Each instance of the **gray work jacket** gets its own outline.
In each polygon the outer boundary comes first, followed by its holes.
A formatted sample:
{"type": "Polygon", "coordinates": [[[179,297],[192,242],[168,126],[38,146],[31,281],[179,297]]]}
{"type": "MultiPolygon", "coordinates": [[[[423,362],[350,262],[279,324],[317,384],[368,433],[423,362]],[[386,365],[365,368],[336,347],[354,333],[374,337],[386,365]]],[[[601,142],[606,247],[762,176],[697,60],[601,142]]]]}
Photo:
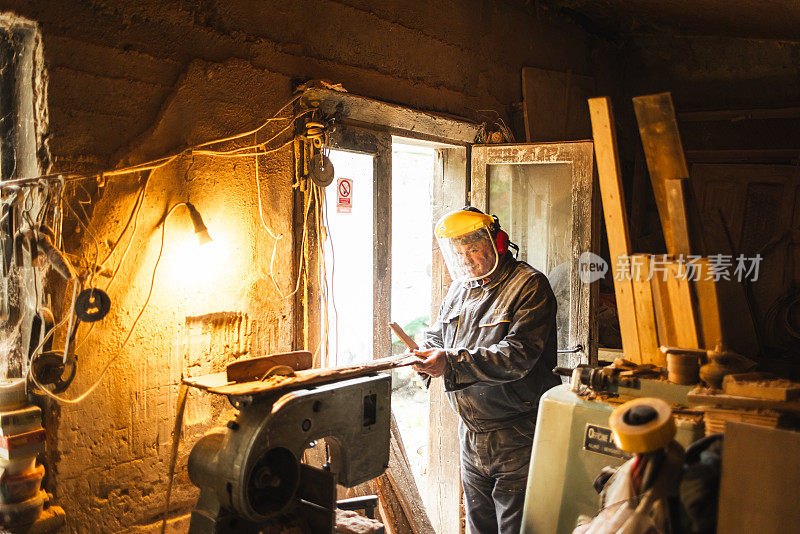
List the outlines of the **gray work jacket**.
{"type": "Polygon", "coordinates": [[[452,283],[440,307],[437,321],[425,335],[428,347],[444,348],[448,353],[448,365],[443,377],[446,391],[451,404],[471,431],[480,432],[515,426],[527,420],[532,430],[541,394],[561,382],[552,372],[556,364],[556,300],[546,276],[526,263],[518,261],[506,252],[489,282],[452,283]]]}

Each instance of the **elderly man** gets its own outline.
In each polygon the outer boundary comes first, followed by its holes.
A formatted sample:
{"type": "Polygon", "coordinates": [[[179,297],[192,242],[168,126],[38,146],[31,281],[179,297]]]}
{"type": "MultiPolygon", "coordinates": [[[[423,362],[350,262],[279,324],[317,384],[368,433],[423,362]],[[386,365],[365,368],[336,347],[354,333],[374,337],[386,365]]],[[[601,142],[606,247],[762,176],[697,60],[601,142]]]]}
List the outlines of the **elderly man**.
{"type": "Polygon", "coordinates": [[[416,353],[426,359],[415,367],[417,371],[443,379],[450,403],[460,416],[459,424],[461,471],[469,530],[474,534],[519,534],[524,497],[539,398],[545,391],[561,382],[550,372],[556,364],[556,300],[546,277],[528,264],[516,260],[509,251],[508,235],[500,229],[498,219],[473,208],[465,208],[442,217],[434,231],[453,282],[439,310],[438,319],[427,335],[426,346],[416,353]]]}

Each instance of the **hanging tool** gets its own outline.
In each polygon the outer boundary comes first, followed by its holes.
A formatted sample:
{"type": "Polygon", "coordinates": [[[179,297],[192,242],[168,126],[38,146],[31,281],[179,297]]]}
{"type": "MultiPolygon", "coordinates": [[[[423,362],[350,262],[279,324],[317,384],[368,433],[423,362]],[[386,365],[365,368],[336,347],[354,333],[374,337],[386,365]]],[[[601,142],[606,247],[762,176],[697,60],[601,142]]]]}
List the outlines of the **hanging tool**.
{"type": "Polygon", "coordinates": [[[49,308],[43,306],[33,318],[32,322],[29,349],[29,355],[32,375],[38,383],[44,386],[52,386],[51,391],[55,393],[60,393],[66,390],[73,380],[76,373],[76,357],[72,355],[65,356],[64,351],[52,350],[53,339],[49,332],[54,328],[55,322],[54,317],[49,308]],[[41,351],[36,353],[37,347],[41,351]]]}
{"type": "Polygon", "coordinates": [[[38,266],[40,256],[44,256],[54,270],[67,280],[72,280],[75,275],[75,270],[68,258],[53,245],[54,235],[53,231],[44,224],[35,229],[23,228],[14,235],[14,249],[16,257],[16,264],[19,268],[24,266],[24,260],[23,251],[26,250],[30,253],[32,266],[38,266]]]}
{"type": "Polygon", "coordinates": [[[325,153],[328,145],[328,136],[326,130],[327,126],[324,122],[309,121],[304,125],[305,131],[300,137],[304,142],[305,147],[303,151],[304,165],[304,169],[306,173],[306,177],[311,179],[313,183],[320,187],[326,187],[332,183],[334,178],[334,168],[332,163],[329,158],[325,153]]]}
{"type": "MultiPolygon", "coordinates": [[[[37,253],[45,256],[53,269],[61,275],[65,280],[72,280],[75,275],[75,270],[68,258],[54,246],[55,235],[51,229],[45,225],[41,225],[35,233],[36,238],[35,242],[37,253]]],[[[31,253],[33,258],[34,251],[32,249],[31,253]]]]}
{"type": "Polygon", "coordinates": [[[14,254],[14,230],[16,223],[15,210],[13,204],[17,197],[16,191],[3,201],[0,211],[0,260],[2,272],[2,278],[0,278],[0,321],[5,322],[10,316],[8,297],[8,279],[12,265],[14,254]]]}
{"type": "Polygon", "coordinates": [[[14,238],[16,223],[16,214],[13,203],[16,198],[16,193],[3,202],[2,209],[2,215],[0,218],[0,249],[2,252],[2,274],[4,278],[9,275],[14,254],[14,238]]]}
{"type": "Polygon", "coordinates": [[[51,386],[50,391],[56,394],[64,392],[72,382],[76,374],[76,358],[74,357],[65,359],[62,351],[48,351],[40,354],[31,361],[31,372],[38,383],[44,386],[51,386]]]}
{"type": "Polygon", "coordinates": [[[33,317],[31,323],[29,349],[28,358],[34,357],[34,351],[41,345],[41,351],[50,351],[52,347],[52,336],[46,338],[50,331],[54,328],[55,322],[53,314],[48,307],[41,306],[33,317]]]}

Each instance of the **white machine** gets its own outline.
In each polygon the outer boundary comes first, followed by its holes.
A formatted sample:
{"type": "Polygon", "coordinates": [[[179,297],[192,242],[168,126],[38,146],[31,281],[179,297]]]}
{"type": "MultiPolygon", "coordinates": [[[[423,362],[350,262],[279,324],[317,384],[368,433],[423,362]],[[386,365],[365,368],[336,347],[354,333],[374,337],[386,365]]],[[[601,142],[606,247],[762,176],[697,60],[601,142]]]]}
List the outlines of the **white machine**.
{"type": "MultiPolygon", "coordinates": [[[[603,372],[601,368],[584,367],[568,371],[572,376],[572,384],[554,387],[542,396],[539,407],[523,515],[522,534],[571,534],[580,515],[593,516],[597,511],[599,495],[592,484],[605,466],[619,466],[631,456],[616,447],[609,424],[609,416],[622,399],[641,397],[656,397],[673,404],[687,405],[686,396],[694,386],[683,386],[660,380],[637,378],[618,378],[603,372]]],[[[676,415],[677,434],[674,439],[685,447],[703,436],[704,428],[699,417],[676,415]]]]}

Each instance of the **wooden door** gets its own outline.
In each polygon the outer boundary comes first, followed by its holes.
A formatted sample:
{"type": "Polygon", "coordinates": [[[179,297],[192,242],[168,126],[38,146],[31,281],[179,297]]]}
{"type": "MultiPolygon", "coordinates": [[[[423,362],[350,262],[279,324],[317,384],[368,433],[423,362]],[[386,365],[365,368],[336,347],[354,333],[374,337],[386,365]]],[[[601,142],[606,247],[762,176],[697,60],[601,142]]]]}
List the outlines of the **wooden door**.
{"type": "MultiPolygon", "coordinates": [[[[430,406],[428,456],[428,501],[439,505],[428,511],[437,534],[458,534],[462,532],[462,517],[458,430],[458,416],[448,403],[442,380],[432,380],[429,390],[430,406]]],[[[462,147],[438,150],[433,187],[433,223],[447,213],[463,207],[467,200],[467,176],[468,149],[462,147]]],[[[437,245],[434,240],[432,250],[432,321],[436,319],[439,305],[446,294],[451,282],[448,271],[437,245]]]]}
{"type": "Polygon", "coordinates": [[[597,350],[596,305],[598,283],[582,283],[579,274],[579,263],[582,254],[595,251],[595,234],[592,229],[597,227],[598,213],[593,176],[593,145],[589,140],[579,142],[473,146],[472,150],[471,201],[473,205],[500,218],[500,224],[520,248],[519,259],[525,261],[548,276],[558,302],[557,328],[558,332],[559,365],[571,366],[596,361],[597,350]]]}

